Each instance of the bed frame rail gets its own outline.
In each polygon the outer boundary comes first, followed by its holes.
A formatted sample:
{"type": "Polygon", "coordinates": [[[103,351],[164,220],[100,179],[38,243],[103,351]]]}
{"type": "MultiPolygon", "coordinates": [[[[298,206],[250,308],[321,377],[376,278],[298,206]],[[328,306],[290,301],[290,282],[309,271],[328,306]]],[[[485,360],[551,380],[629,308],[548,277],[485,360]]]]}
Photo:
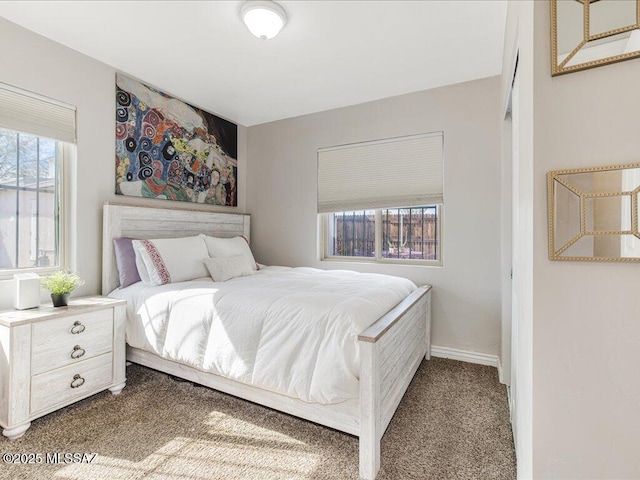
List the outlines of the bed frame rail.
{"type": "Polygon", "coordinates": [[[360,378],[360,476],[367,480],[374,480],[380,468],[380,441],[423,358],[430,359],[431,287],[427,286],[418,289],[361,334],[358,338],[360,346],[361,363],[360,378]]]}

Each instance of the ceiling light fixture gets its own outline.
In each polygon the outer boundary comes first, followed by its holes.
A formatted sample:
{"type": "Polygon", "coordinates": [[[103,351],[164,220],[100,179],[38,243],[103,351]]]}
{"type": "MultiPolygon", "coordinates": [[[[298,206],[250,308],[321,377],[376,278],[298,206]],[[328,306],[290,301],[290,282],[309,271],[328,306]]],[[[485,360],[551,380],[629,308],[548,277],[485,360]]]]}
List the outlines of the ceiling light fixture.
{"type": "Polygon", "coordinates": [[[243,21],[251,33],[262,40],[270,39],[276,36],[285,25],[287,18],[285,10],[275,2],[268,0],[251,0],[246,2],[242,5],[240,13],[243,21]]]}

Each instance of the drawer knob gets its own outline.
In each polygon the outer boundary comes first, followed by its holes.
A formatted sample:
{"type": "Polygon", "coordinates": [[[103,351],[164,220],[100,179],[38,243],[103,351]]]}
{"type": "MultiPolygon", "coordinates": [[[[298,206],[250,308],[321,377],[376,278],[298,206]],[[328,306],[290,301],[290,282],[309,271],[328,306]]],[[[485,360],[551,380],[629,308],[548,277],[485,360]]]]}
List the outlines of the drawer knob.
{"type": "Polygon", "coordinates": [[[77,359],[81,357],[86,353],[85,349],[81,348],[79,345],[75,345],[70,355],[72,359],[77,359]]]}
{"type": "Polygon", "coordinates": [[[71,328],[71,333],[74,334],[79,334],[83,332],[86,328],[80,321],[76,321],[71,328]]]}
{"type": "Polygon", "coordinates": [[[71,388],[77,388],[81,386],[85,383],[85,379],[79,374],[75,374],[77,375],[74,375],[73,379],[70,385],[71,388]]]}

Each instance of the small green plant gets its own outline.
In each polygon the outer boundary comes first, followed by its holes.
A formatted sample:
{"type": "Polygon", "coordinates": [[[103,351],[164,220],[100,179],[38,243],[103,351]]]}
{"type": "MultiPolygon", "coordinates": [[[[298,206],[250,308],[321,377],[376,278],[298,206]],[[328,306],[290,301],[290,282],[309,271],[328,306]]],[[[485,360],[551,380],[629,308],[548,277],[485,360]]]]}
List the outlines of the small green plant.
{"type": "Polygon", "coordinates": [[[76,273],[68,270],[61,270],[42,278],[41,282],[43,287],[54,295],[62,295],[67,294],[74,290],[75,288],[84,284],[84,280],[76,273]]]}

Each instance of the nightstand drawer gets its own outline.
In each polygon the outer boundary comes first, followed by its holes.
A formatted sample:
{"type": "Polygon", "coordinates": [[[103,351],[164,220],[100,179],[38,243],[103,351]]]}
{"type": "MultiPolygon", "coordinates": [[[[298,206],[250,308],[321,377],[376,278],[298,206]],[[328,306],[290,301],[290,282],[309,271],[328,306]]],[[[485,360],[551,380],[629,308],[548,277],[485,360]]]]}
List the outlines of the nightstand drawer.
{"type": "Polygon", "coordinates": [[[34,324],[32,334],[32,357],[31,374],[35,375],[68,365],[73,364],[111,351],[113,340],[113,314],[111,309],[79,315],[74,315],[54,320],[34,324]]]}
{"type": "Polygon", "coordinates": [[[76,364],[67,366],[50,372],[34,376],[31,380],[31,414],[49,409],[58,405],[68,404],[74,400],[100,391],[112,383],[112,352],[76,364]]]}

